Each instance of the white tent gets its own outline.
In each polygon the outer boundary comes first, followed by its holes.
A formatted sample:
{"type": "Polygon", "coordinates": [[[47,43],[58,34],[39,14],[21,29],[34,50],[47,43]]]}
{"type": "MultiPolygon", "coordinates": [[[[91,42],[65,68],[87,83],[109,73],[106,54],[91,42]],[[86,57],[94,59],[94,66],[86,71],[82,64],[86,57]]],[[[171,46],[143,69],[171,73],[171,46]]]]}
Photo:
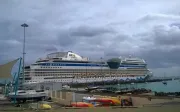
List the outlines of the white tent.
{"type": "Polygon", "coordinates": [[[11,78],[12,77],[11,74],[12,69],[15,64],[19,59],[20,58],[17,59],[2,65],[0,65],[0,79],[3,78],[11,78]]]}

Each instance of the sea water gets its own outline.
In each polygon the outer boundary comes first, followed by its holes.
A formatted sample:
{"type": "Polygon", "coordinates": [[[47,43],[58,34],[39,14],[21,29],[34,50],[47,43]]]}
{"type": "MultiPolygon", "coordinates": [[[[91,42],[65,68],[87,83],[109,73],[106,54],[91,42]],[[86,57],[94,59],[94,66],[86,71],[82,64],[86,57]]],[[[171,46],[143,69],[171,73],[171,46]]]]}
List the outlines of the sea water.
{"type": "Polygon", "coordinates": [[[178,80],[173,80],[169,81],[165,81],[167,82],[167,85],[165,85],[161,82],[154,82],[142,83],[126,84],[121,84],[115,85],[112,87],[120,88],[118,89],[123,88],[142,88],[151,89],[152,91],[161,92],[180,92],[180,81],[178,80]]]}

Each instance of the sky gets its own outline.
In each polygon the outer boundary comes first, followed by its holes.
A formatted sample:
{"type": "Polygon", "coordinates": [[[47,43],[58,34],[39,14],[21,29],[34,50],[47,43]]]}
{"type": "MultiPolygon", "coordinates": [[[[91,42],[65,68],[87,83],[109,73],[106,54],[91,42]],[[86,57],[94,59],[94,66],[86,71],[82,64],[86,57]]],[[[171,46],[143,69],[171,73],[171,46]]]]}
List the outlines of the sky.
{"type": "Polygon", "coordinates": [[[10,60],[22,57],[23,35],[23,29],[20,24],[26,23],[30,26],[26,30],[26,54],[25,63],[28,64],[35,62],[38,58],[43,57],[48,53],[60,51],[72,51],[86,57],[90,57],[90,59],[95,59],[124,56],[128,56],[139,57],[145,59],[150,69],[156,76],[166,74],[169,76],[174,75],[180,75],[180,7],[180,0],[0,0],[0,63],[2,64],[10,60]]]}

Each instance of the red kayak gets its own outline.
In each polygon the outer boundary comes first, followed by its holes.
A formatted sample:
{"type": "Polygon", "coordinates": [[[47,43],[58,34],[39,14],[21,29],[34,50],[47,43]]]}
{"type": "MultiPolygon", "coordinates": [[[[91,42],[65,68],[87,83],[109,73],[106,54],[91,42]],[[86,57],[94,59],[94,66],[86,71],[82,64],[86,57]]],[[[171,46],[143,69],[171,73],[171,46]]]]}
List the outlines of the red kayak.
{"type": "Polygon", "coordinates": [[[93,101],[101,103],[103,107],[104,106],[107,106],[116,105],[116,102],[113,101],[113,99],[105,98],[100,98],[96,99],[93,101]]]}

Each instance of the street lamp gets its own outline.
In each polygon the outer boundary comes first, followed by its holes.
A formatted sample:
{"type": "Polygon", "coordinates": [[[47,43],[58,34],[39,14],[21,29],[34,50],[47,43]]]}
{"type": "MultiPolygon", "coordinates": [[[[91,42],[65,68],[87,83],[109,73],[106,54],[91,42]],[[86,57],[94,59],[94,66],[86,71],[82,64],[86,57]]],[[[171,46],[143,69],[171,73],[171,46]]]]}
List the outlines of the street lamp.
{"type": "Polygon", "coordinates": [[[25,23],[20,26],[24,27],[24,35],[23,48],[23,78],[22,83],[24,83],[25,77],[24,72],[24,68],[25,56],[25,28],[29,26],[25,23]]]}
{"type": "Polygon", "coordinates": [[[100,60],[101,58],[101,70],[102,82],[103,84],[103,79],[102,68],[102,60],[103,58],[101,56],[100,60]]]}

